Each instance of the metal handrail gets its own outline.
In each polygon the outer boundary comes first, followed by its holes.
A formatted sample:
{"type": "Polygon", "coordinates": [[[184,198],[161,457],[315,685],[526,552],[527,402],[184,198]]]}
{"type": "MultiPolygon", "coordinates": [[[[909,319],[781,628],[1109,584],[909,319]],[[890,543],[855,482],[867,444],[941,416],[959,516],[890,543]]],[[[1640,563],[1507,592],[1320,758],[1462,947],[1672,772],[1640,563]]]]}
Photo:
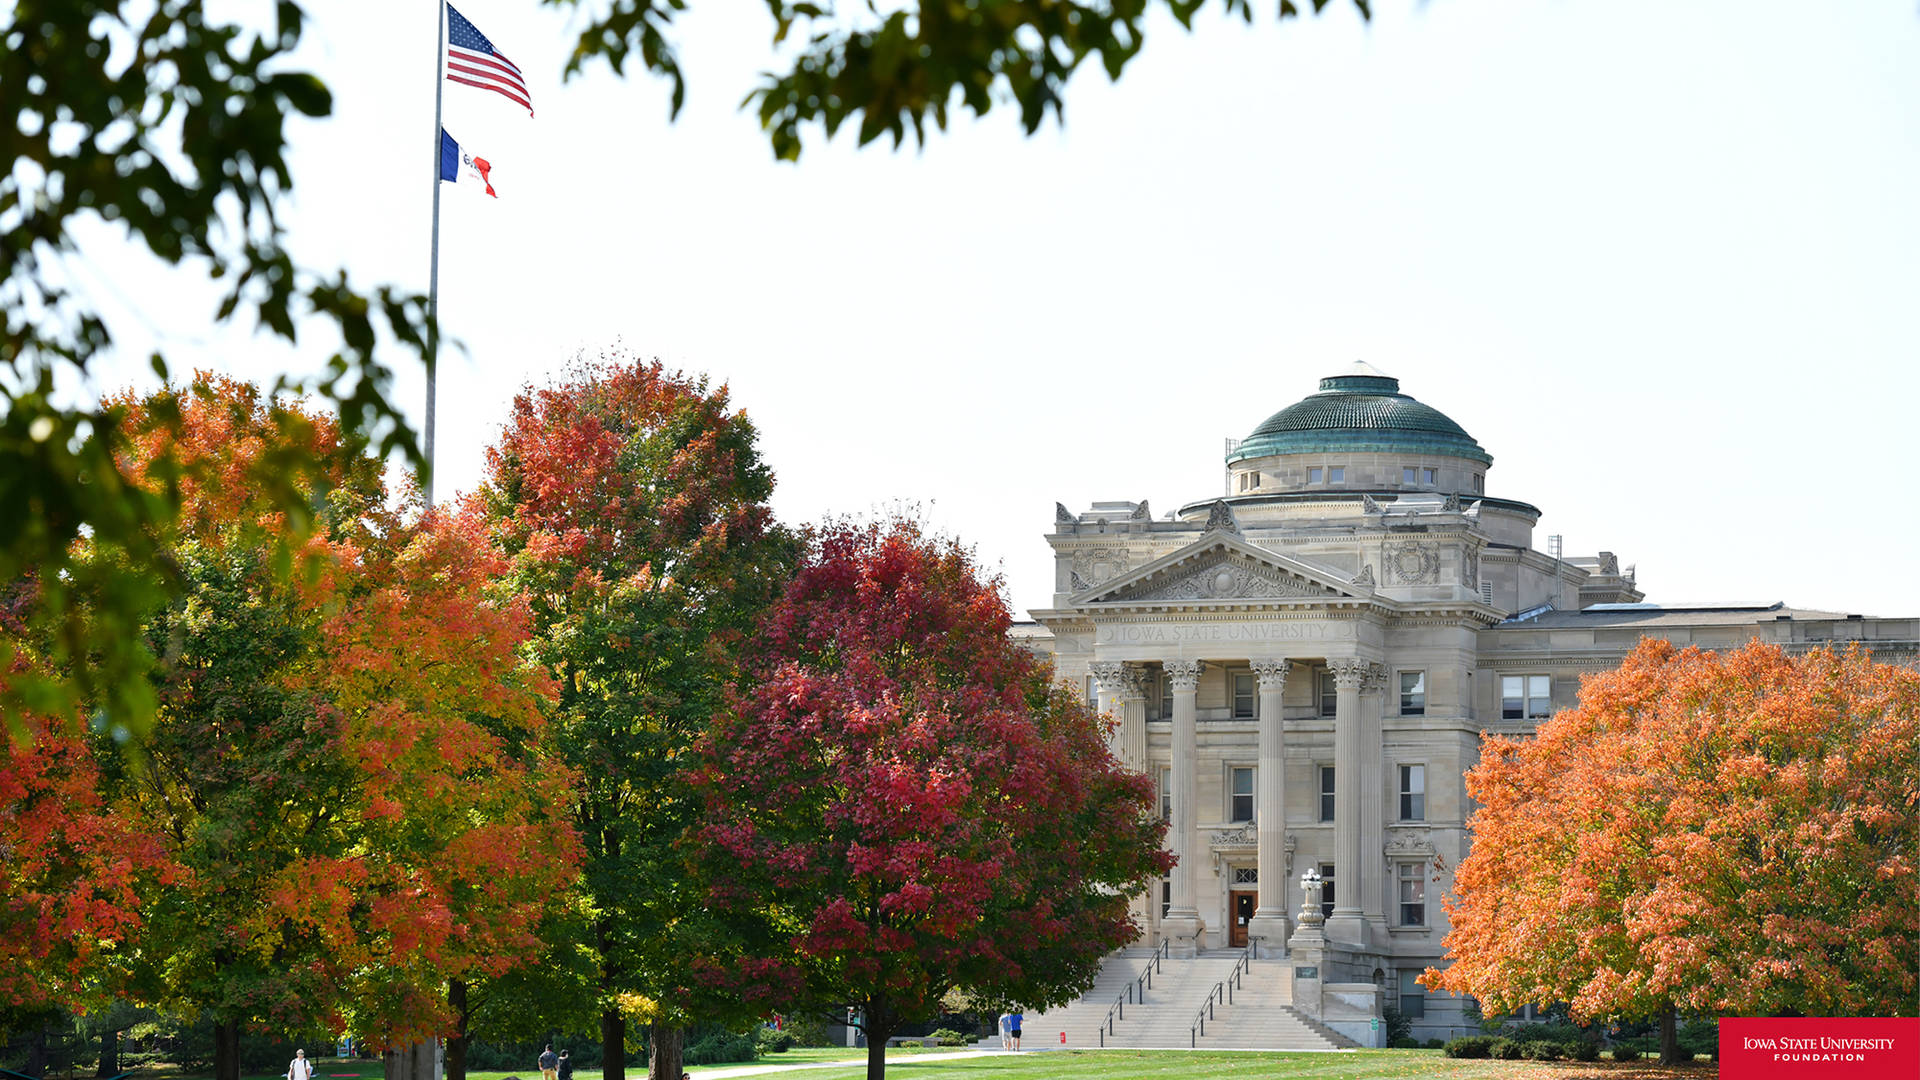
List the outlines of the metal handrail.
{"type": "Polygon", "coordinates": [[[1206,1021],[1215,1018],[1215,1001],[1227,1004],[1233,1004],[1233,990],[1243,986],[1243,975],[1250,970],[1257,947],[1256,943],[1249,943],[1227,977],[1215,984],[1206,1001],[1197,1012],[1194,1022],[1190,1027],[1190,1048],[1197,1048],[1197,1037],[1203,1034],[1206,1021]]]}
{"type": "Polygon", "coordinates": [[[1163,940],[1124,993],[1118,996],[1115,1003],[1110,1009],[1099,1030],[1100,1045],[1104,1047],[1105,1036],[1114,1032],[1115,1021],[1124,1019],[1124,1004],[1137,1000],[1144,1004],[1144,991],[1152,987],[1152,975],[1161,968],[1162,961],[1168,954],[1171,938],[1163,940]]]}

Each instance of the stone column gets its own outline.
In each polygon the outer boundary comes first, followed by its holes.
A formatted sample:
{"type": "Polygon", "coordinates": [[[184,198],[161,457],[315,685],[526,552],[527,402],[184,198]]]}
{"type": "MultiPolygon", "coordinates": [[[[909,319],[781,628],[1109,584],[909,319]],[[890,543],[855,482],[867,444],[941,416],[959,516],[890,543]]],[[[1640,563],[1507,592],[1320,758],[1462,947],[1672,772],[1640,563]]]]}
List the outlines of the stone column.
{"type": "Polygon", "coordinates": [[[1197,684],[1204,663],[1196,660],[1170,660],[1162,668],[1171,682],[1173,699],[1171,772],[1172,780],[1172,819],[1169,831],[1169,845],[1178,861],[1172,872],[1170,909],[1162,924],[1163,934],[1172,940],[1168,955],[1185,958],[1197,955],[1202,924],[1197,910],[1194,878],[1199,858],[1195,813],[1196,763],[1196,708],[1197,684]]]}
{"type": "Polygon", "coordinates": [[[1108,743],[1110,751],[1125,761],[1125,718],[1119,705],[1123,700],[1129,673],[1127,665],[1121,661],[1095,661],[1090,666],[1090,673],[1094,676],[1096,684],[1096,707],[1100,713],[1113,716],[1120,722],[1110,735],[1108,743]]]}
{"type": "Polygon", "coordinates": [[[1341,659],[1328,662],[1336,684],[1335,747],[1335,908],[1325,924],[1325,936],[1332,941],[1366,945],[1367,936],[1362,905],[1362,795],[1367,762],[1360,716],[1360,690],[1374,666],[1369,660],[1341,659]]]}
{"type": "Polygon", "coordinates": [[[1359,847],[1362,854],[1358,899],[1373,942],[1384,944],[1389,938],[1385,909],[1385,870],[1383,812],[1385,803],[1384,784],[1387,770],[1383,750],[1383,711],[1388,670],[1383,664],[1371,664],[1362,685],[1359,703],[1359,752],[1363,763],[1360,790],[1359,847]]]}
{"type": "Polygon", "coordinates": [[[1291,664],[1285,659],[1256,659],[1250,664],[1259,684],[1258,720],[1259,728],[1256,813],[1257,827],[1257,906],[1249,927],[1249,936],[1258,942],[1260,956],[1283,956],[1288,935],[1287,904],[1284,733],[1282,718],[1283,690],[1291,664]]]}

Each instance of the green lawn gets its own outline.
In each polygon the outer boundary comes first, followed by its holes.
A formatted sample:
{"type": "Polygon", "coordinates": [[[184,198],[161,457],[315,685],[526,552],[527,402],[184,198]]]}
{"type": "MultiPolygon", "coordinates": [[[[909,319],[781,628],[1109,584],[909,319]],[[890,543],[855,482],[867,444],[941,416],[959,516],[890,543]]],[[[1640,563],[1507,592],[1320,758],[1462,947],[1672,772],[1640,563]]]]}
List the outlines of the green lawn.
{"type": "MultiPolygon", "coordinates": [[[[901,1048],[888,1052],[888,1076],[911,1080],[1135,1080],[1383,1080],[1716,1080],[1718,1067],[1703,1058],[1691,1067],[1666,1068],[1644,1062],[1622,1064],[1448,1059],[1437,1051],[1378,1050],[1339,1054],[1198,1051],[1067,1050],[940,1060],[956,1052],[950,1049],[901,1048]]],[[[756,1062],[688,1068],[694,1079],[718,1070],[845,1061],[847,1066],[806,1068],[793,1074],[793,1080],[856,1080],[865,1076],[865,1050],[819,1048],[769,1055],[756,1062]]],[[[381,1080],[379,1061],[326,1064],[316,1070],[316,1080],[381,1080]]],[[[508,1072],[468,1072],[468,1080],[540,1080],[538,1068],[508,1072]]],[[[599,1071],[576,1071],[575,1080],[602,1080],[599,1071]]],[[[628,1080],[645,1080],[645,1065],[628,1071],[628,1080]]],[[[201,1078],[169,1073],[164,1080],[197,1080],[201,1078]]],[[[281,1080],[276,1076],[249,1076],[243,1080],[281,1080]]]]}
{"type": "MultiPolygon", "coordinates": [[[[1266,1052],[1097,1051],[1069,1050],[944,1061],[889,1059],[888,1075],[906,1080],[1076,1080],[1187,1080],[1195,1077],[1240,1080],[1365,1080],[1369,1078],[1417,1078],[1421,1080],[1714,1080],[1718,1068],[1706,1062],[1684,1069],[1667,1069],[1645,1064],[1538,1062],[1446,1059],[1439,1051],[1364,1051],[1347,1054],[1313,1054],[1266,1052]]],[[[851,1067],[809,1069],[797,1076],[806,1080],[853,1080],[864,1075],[864,1064],[851,1067]]]]}

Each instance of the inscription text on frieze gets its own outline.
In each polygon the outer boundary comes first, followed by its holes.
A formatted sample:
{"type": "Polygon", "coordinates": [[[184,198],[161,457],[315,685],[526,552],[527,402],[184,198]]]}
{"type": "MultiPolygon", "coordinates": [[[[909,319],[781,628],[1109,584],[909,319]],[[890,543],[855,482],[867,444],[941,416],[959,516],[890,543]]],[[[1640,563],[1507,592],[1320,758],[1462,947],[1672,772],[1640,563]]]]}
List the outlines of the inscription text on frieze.
{"type": "Polygon", "coordinates": [[[1102,644],[1252,641],[1347,640],[1357,638],[1356,625],[1349,623],[1327,622],[1246,622],[1241,623],[1141,625],[1110,624],[1097,627],[1097,642],[1102,644]]]}

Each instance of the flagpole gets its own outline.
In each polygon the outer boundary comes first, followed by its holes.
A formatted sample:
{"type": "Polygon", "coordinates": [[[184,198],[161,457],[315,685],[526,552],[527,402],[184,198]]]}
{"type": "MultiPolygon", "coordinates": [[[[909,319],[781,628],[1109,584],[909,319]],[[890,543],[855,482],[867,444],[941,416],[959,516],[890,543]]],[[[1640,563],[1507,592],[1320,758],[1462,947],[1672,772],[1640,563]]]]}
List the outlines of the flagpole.
{"type": "Polygon", "coordinates": [[[444,83],[445,0],[436,0],[435,99],[435,129],[432,141],[433,155],[433,179],[430,284],[427,306],[426,375],[426,405],[424,435],[424,453],[427,471],[424,487],[425,506],[430,510],[434,507],[437,348],[439,335],[437,319],[437,298],[441,181],[441,150],[443,138],[442,98],[444,83]]]}

